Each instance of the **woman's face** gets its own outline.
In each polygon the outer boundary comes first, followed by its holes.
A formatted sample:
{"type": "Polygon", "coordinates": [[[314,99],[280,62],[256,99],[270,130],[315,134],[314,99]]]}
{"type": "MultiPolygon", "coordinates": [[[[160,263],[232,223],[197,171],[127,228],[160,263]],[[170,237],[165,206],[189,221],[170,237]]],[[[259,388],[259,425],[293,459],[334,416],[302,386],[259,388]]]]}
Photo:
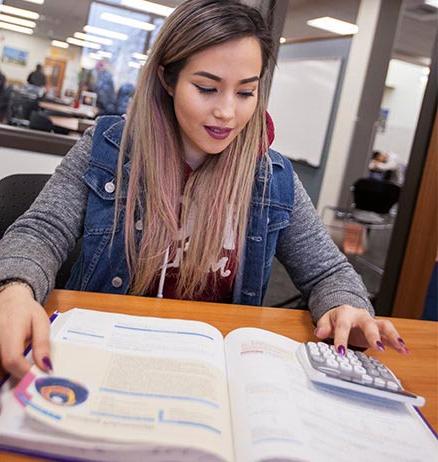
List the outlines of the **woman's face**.
{"type": "Polygon", "coordinates": [[[186,158],[203,156],[205,154],[217,154],[223,151],[234,139],[245,126],[253,114],[257,104],[259,79],[262,67],[262,57],[260,44],[255,37],[246,37],[227,42],[204,50],[191,56],[180,73],[173,93],[176,118],[179,124],[184,146],[186,158]]]}

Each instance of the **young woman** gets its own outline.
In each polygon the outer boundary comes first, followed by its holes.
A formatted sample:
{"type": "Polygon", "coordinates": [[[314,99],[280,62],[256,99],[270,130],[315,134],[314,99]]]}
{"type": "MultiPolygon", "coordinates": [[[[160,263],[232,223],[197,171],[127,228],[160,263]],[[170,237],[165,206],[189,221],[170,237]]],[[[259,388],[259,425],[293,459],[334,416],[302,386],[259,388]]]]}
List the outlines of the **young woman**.
{"type": "Polygon", "coordinates": [[[78,238],[82,236],[82,250],[66,287],[72,289],[260,305],[268,282],[274,255],[283,263],[294,282],[306,297],[320,338],[334,337],[339,354],[343,355],[348,341],[381,349],[387,344],[402,353],[408,351],[390,321],[375,320],[363,284],[327,235],[288,160],[268,147],[270,122],[266,115],[268,67],[272,58],[272,42],[262,18],[256,10],[232,0],[189,0],[177,8],[162,27],[143,71],[127,119],[110,116],[100,118],[93,130],[88,131],[66,156],[34,204],[7,232],[0,244],[0,351],[2,364],[14,375],[22,376],[29,366],[22,353],[25,342],[32,338],[34,360],[43,369],[51,369],[47,315],[40,304],[53,287],[56,273],[78,238]]]}

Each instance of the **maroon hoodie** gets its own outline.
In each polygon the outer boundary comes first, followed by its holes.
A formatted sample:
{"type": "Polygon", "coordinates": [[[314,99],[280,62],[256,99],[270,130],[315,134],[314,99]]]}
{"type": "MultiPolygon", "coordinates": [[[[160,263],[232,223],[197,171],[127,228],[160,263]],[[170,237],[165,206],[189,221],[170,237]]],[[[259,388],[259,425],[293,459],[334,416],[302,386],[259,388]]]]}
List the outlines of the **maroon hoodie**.
{"type": "MultiPolygon", "coordinates": [[[[218,262],[212,266],[211,270],[208,275],[208,279],[206,289],[200,294],[192,299],[200,301],[231,303],[232,299],[233,287],[237,267],[235,243],[235,239],[232,235],[232,231],[228,229],[224,231],[227,233],[222,254],[218,262]],[[214,283],[215,276],[217,278],[216,285],[214,283]],[[211,289],[215,286],[215,290],[211,289]]],[[[165,279],[163,289],[163,298],[177,298],[176,293],[176,287],[178,274],[180,270],[180,259],[182,251],[182,245],[178,250],[175,258],[167,263],[165,279]]],[[[269,147],[275,138],[275,131],[274,124],[270,115],[266,111],[266,118],[269,147]]],[[[156,297],[159,287],[159,276],[151,289],[144,295],[156,297]]],[[[186,181],[193,171],[187,163],[185,167],[186,181]]],[[[183,238],[185,248],[189,244],[190,236],[187,236],[183,238]]],[[[260,153],[261,158],[265,151],[261,146],[260,153]]]]}

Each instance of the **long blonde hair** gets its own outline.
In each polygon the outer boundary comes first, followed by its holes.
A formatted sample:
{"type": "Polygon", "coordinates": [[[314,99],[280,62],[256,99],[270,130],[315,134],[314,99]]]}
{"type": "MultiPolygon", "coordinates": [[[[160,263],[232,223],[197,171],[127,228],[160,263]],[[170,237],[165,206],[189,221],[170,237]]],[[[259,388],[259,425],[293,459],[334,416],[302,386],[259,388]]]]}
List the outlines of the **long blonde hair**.
{"type": "Polygon", "coordinates": [[[267,98],[267,67],[272,59],[272,40],[259,11],[233,0],[188,0],[176,8],[163,25],[152,48],[139,80],[123,133],[118,166],[116,220],[122,207],[121,198],[123,167],[127,155],[132,160],[127,193],[125,216],[125,249],[131,280],[131,293],[140,295],[148,291],[158,276],[166,250],[170,249],[170,260],[176,256],[178,229],[187,230],[189,214],[195,212],[190,244],[181,261],[176,294],[181,298],[191,298],[206,289],[206,276],[214,262],[218,261],[223,247],[228,215],[232,213],[231,227],[236,240],[237,262],[241,259],[257,159],[268,147],[265,114],[267,98]],[[191,55],[209,47],[244,36],[253,36],[258,39],[262,49],[263,65],[257,105],[253,115],[243,130],[220,155],[208,156],[202,166],[192,173],[184,186],[183,150],[172,99],[162,86],[158,76],[159,65],[164,67],[164,79],[171,87],[176,84],[179,73],[191,55]],[[135,222],[142,216],[144,233],[140,239],[136,239],[135,222]]]}

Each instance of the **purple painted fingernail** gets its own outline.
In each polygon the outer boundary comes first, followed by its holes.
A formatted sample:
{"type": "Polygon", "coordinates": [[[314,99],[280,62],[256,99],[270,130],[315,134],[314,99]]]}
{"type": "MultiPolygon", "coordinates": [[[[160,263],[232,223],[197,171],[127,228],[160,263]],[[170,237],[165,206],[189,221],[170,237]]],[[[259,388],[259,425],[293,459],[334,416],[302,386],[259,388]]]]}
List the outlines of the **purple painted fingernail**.
{"type": "Polygon", "coordinates": [[[345,347],[343,345],[339,345],[337,348],[337,352],[341,357],[345,356],[345,351],[346,353],[345,347]]]}
{"type": "Polygon", "coordinates": [[[42,358],[42,361],[45,366],[47,371],[52,371],[53,369],[53,367],[51,361],[49,357],[46,356],[42,358]]]}
{"type": "Polygon", "coordinates": [[[384,344],[380,341],[376,341],[377,349],[380,351],[384,351],[385,349],[384,344]]]}
{"type": "Polygon", "coordinates": [[[400,336],[398,339],[397,339],[400,345],[404,347],[406,346],[406,345],[404,341],[400,336]]]}

